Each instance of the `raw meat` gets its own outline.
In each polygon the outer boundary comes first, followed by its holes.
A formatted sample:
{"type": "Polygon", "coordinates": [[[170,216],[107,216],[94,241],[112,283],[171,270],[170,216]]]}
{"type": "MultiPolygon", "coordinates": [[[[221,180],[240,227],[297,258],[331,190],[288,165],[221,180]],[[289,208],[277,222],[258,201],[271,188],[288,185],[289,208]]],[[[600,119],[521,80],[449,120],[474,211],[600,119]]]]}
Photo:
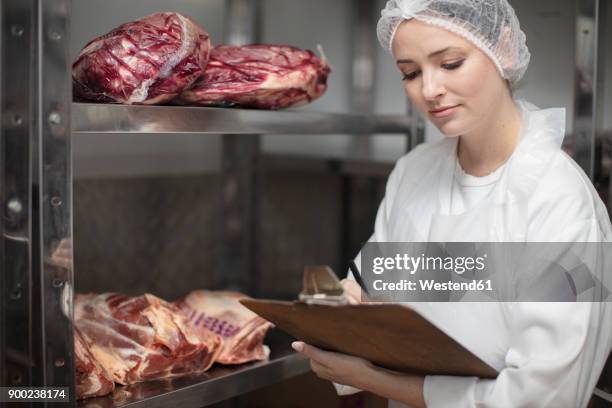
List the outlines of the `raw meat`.
{"type": "Polygon", "coordinates": [[[138,20],[121,25],[107,34],[93,40],[85,46],[72,66],[73,90],[75,97],[95,102],[112,102],[128,104],[151,104],[167,102],[192,85],[203,72],[210,54],[210,41],[208,33],[186,17],[174,12],[163,12],[153,14],[138,20]]]}
{"type": "Polygon", "coordinates": [[[308,103],[320,97],[327,88],[326,82],[330,69],[324,58],[320,59],[310,51],[283,45],[256,45],[238,46],[220,45],[213,48],[210,59],[203,76],[191,89],[184,91],[175,102],[182,104],[196,104],[208,106],[231,106],[270,109],[279,109],[308,103]]]}
{"type": "Polygon", "coordinates": [[[176,302],[188,318],[190,323],[199,330],[206,332],[213,332],[223,337],[223,344],[221,353],[216,357],[216,361],[223,364],[238,364],[250,361],[267,359],[269,355],[269,348],[262,343],[268,329],[274,326],[272,324],[241,305],[238,300],[247,296],[234,292],[196,290],[190,293],[184,298],[176,302]]]}
{"type": "Polygon", "coordinates": [[[114,387],[114,383],[111,377],[101,365],[97,361],[91,353],[87,342],[83,337],[79,330],[75,328],[74,333],[75,359],[75,378],[77,399],[82,399],[92,397],[103,396],[113,391],[114,387]]]}
{"type": "Polygon", "coordinates": [[[75,300],[75,325],[88,339],[91,352],[96,359],[118,384],[129,384],[140,381],[173,377],[204,372],[212,365],[221,349],[222,339],[213,333],[194,330],[177,307],[150,294],[137,297],[131,297],[110,293],[103,294],[76,295],[75,300]]]}

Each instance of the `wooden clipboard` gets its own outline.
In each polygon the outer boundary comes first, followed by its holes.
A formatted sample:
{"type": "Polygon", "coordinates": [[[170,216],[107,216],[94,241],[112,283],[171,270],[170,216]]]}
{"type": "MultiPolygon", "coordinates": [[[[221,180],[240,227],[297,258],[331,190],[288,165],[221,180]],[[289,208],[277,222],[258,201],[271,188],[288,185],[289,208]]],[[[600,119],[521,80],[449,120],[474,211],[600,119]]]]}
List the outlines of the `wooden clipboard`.
{"type": "Polygon", "coordinates": [[[430,375],[474,376],[482,378],[495,378],[498,374],[496,370],[485,363],[409,307],[393,304],[328,305],[268,300],[243,299],[239,300],[244,306],[273,323],[279,328],[298,339],[327,350],[336,351],[364,358],[379,366],[402,372],[430,375]]]}

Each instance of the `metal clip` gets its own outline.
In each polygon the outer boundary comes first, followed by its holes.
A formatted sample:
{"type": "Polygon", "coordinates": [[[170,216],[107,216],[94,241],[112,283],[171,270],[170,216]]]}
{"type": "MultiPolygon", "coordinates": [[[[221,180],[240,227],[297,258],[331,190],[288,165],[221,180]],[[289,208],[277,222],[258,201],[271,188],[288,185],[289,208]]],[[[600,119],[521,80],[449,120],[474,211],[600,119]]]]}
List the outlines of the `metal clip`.
{"type": "Polygon", "coordinates": [[[299,301],[309,304],[315,304],[336,305],[349,304],[348,300],[344,294],[344,290],[333,270],[328,266],[307,266],[304,268],[303,283],[303,289],[299,296],[299,301]]]}

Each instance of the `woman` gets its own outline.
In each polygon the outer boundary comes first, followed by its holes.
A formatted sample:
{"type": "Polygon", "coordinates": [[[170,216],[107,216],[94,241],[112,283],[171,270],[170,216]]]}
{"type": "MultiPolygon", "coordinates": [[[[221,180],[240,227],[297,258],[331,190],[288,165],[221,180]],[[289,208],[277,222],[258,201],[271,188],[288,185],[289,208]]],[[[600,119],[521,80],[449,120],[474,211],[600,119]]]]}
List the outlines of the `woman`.
{"type": "MultiPolygon", "coordinates": [[[[461,241],[486,242],[609,242],[612,232],[606,209],[583,171],[560,148],[565,131],[564,109],[540,109],[525,101],[513,101],[512,88],[526,71],[530,55],[514,11],[506,0],[390,0],[381,14],[377,33],[383,47],[391,50],[411,102],[446,136],[443,140],[421,145],[399,160],[389,178],[384,199],[378,211],[372,242],[438,242],[461,241]]],[[[322,378],[337,382],[340,394],[363,389],[390,399],[390,405],[402,403],[416,407],[581,407],[587,405],[610,348],[612,337],[612,311],[608,303],[414,303],[409,305],[500,372],[495,381],[469,377],[425,376],[387,371],[359,358],[325,351],[297,341],[293,347],[310,358],[313,371],[322,378]]],[[[344,284],[351,297],[359,298],[359,290],[351,279],[344,284]]]]}

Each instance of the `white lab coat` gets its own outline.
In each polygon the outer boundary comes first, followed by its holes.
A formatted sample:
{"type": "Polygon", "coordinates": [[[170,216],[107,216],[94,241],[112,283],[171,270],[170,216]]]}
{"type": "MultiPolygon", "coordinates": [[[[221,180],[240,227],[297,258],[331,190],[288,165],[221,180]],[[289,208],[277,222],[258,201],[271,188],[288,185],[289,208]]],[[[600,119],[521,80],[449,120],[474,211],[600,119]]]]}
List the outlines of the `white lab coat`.
{"type": "MultiPolygon", "coordinates": [[[[456,160],[456,139],[447,139],[420,145],[398,161],[388,180],[384,199],[379,208],[371,241],[384,242],[467,242],[578,242],[582,241],[607,242],[612,239],[612,229],[606,209],[588,178],[572,159],[560,149],[565,131],[565,109],[539,109],[526,101],[515,101],[523,116],[520,140],[490,195],[475,207],[462,214],[450,215],[450,194],[456,160]]],[[[410,305],[465,347],[500,372],[496,380],[445,376],[426,376],[424,394],[428,407],[585,407],[588,402],[612,345],[612,303],[494,303],[466,303],[414,303],[410,305]]],[[[344,394],[359,391],[351,387],[337,386],[338,392],[344,394]]],[[[389,407],[405,406],[391,400],[389,407]]]]}

